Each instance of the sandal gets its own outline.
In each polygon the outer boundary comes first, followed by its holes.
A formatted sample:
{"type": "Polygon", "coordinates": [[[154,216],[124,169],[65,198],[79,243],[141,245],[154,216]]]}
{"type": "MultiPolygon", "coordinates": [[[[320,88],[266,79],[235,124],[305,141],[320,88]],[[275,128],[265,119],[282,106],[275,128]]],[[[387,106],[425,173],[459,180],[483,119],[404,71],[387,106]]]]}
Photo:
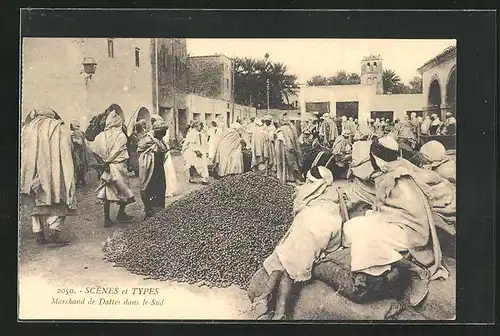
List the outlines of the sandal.
{"type": "Polygon", "coordinates": [[[274,311],[273,311],[266,313],[258,317],[257,316],[257,320],[272,320],[274,317],[274,311]]]}

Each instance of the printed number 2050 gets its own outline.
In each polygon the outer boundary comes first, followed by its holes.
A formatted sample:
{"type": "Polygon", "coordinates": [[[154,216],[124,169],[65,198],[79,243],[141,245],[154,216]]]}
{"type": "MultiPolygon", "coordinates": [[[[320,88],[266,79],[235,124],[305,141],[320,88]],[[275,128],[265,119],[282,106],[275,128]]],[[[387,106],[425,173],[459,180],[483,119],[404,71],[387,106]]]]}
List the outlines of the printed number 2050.
{"type": "Polygon", "coordinates": [[[74,289],[57,289],[57,294],[62,294],[66,295],[70,294],[74,294],[76,293],[74,289]]]}

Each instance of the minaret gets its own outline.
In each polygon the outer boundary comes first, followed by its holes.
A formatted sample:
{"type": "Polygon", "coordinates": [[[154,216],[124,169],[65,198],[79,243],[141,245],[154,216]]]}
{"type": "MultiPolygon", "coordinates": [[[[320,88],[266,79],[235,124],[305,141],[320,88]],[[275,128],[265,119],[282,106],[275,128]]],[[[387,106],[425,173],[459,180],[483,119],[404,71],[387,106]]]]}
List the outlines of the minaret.
{"type": "Polygon", "coordinates": [[[378,55],[372,55],[363,58],[361,62],[361,85],[370,85],[374,86],[377,94],[383,94],[383,76],[382,58],[378,55]]]}

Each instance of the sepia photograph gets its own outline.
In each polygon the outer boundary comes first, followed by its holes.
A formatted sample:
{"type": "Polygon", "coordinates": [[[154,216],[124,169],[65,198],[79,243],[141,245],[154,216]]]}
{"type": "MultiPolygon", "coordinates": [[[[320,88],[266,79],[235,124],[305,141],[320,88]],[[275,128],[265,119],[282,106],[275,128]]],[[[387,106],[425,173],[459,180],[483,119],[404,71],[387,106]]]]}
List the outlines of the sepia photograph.
{"type": "Polygon", "coordinates": [[[194,320],[453,321],[456,317],[456,171],[457,89],[457,40],[450,39],[261,38],[140,38],[84,37],[25,37],[21,38],[18,280],[19,320],[194,320]]]}

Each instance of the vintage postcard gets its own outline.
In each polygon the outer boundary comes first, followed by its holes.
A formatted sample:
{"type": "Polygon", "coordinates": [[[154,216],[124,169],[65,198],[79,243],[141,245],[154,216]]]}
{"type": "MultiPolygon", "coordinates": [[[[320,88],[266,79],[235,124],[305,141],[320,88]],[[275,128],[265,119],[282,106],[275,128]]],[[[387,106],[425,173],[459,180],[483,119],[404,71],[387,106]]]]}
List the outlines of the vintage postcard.
{"type": "Polygon", "coordinates": [[[431,39],[230,39],[87,37],[72,38],[22,37],[21,86],[21,138],[19,198],[19,320],[354,320],[454,320],[456,316],[455,253],[456,202],[456,107],[457,40],[431,39]]]}

